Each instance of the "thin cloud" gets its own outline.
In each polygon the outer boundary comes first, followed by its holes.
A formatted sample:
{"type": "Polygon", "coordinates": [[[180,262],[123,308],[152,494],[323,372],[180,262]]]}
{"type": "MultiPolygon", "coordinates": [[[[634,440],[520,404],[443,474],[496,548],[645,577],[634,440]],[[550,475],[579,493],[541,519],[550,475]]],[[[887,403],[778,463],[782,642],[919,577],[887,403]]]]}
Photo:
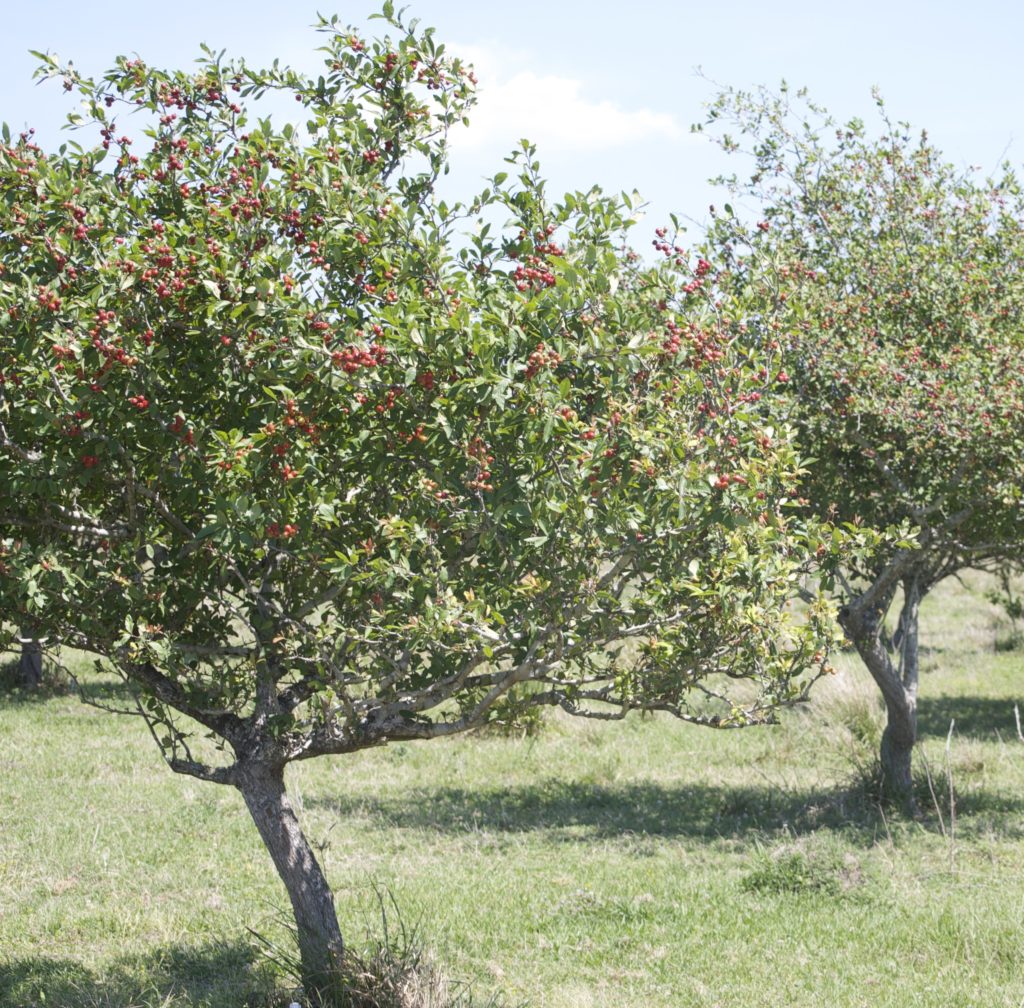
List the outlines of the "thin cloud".
{"type": "Polygon", "coordinates": [[[526,70],[517,70],[509,75],[509,62],[522,64],[523,59],[479,47],[451,47],[473,63],[479,80],[478,101],[470,116],[470,126],[452,138],[462,148],[481,148],[498,144],[504,147],[514,146],[522,138],[528,138],[549,153],[605,151],[653,139],[677,141],[687,135],[672,115],[646,108],[628,109],[611,100],[594,99],[584,93],[584,84],[580,80],[526,70]]]}

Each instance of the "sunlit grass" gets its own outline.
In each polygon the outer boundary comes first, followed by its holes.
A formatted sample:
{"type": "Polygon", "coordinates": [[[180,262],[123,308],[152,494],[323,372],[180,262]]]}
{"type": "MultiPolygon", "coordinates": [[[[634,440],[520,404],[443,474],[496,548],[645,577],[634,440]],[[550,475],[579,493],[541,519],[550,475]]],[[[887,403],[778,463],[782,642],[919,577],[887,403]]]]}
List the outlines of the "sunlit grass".
{"type": "MultiPolygon", "coordinates": [[[[1024,925],[1024,746],[1016,735],[1013,704],[1024,705],[1024,653],[995,649],[1004,627],[977,580],[944,586],[924,607],[919,794],[926,814],[915,822],[874,804],[868,778],[882,722],[878,699],[852,656],[840,656],[838,675],[778,728],[718,733],[656,718],[603,726],[554,717],[538,738],[483,737],[391,748],[293,767],[289,784],[335,889],[344,930],[355,940],[379,926],[377,890],[387,889],[450,974],[541,1008],[812,1005],[1019,1006],[1024,1000],[1021,941],[1024,925]]],[[[140,722],[87,708],[70,695],[30,701],[9,693],[0,699],[0,1002],[6,1006],[218,1008],[288,1004],[287,981],[260,961],[248,926],[280,942],[284,896],[237,793],[171,774],[140,722]]]]}

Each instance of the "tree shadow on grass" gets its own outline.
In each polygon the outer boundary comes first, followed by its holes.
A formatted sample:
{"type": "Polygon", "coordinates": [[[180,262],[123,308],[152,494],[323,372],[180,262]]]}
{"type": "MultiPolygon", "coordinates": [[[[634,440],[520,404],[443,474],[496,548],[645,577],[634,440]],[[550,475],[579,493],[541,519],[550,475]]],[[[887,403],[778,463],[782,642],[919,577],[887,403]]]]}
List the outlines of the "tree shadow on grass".
{"type": "Polygon", "coordinates": [[[950,729],[951,721],[955,722],[954,731],[959,735],[992,742],[999,735],[1004,741],[1017,740],[1017,728],[1014,712],[1014,703],[1018,704],[1024,719],[1024,694],[1019,698],[1005,698],[945,695],[920,697],[918,711],[918,731],[920,737],[935,736],[946,736],[950,729]]]}
{"type": "Polygon", "coordinates": [[[81,677],[76,679],[48,661],[44,663],[43,680],[37,687],[29,688],[22,684],[18,667],[20,659],[16,656],[0,662],[0,703],[8,706],[45,703],[55,698],[73,695],[87,702],[91,701],[108,706],[131,709],[134,704],[132,693],[126,683],[111,675],[81,677]]]}
{"type": "Polygon", "coordinates": [[[0,661],[0,702],[7,704],[34,703],[45,702],[56,696],[68,695],[73,689],[70,679],[54,670],[48,663],[44,664],[42,681],[36,687],[27,687],[22,683],[18,655],[0,661]]]}
{"type": "Polygon", "coordinates": [[[242,941],[202,946],[169,946],[144,956],[121,956],[101,973],[69,958],[42,956],[0,962],[0,1003],[6,1008],[191,1008],[202,1005],[211,1008],[270,1008],[281,1003],[281,993],[267,964],[258,958],[250,944],[242,941]]]}
{"type": "MultiPolygon", "coordinates": [[[[570,843],[632,837],[734,839],[755,844],[763,833],[784,832],[792,836],[827,831],[843,833],[848,842],[869,845],[884,837],[900,816],[894,809],[882,809],[859,781],[844,787],[804,789],[767,785],[727,787],[701,784],[673,787],[647,782],[604,784],[550,778],[493,790],[456,788],[417,789],[400,798],[354,797],[324,799],[307,796],[306,805],[328,809],[342,819],[353,816],[377,819],[380,827],[428,830],[451,834],[470,832],[511,833],[545,831],[570,843]]],[[[971,816],[984,820],[984,829],[1015,838],[1024,838],[1024,798],[991,791],[974,790],[957,797],[960,835],[971,833],[971,816]]],[[[919,803],[926,810],[932,806],[925,784],[919,803]]]]}

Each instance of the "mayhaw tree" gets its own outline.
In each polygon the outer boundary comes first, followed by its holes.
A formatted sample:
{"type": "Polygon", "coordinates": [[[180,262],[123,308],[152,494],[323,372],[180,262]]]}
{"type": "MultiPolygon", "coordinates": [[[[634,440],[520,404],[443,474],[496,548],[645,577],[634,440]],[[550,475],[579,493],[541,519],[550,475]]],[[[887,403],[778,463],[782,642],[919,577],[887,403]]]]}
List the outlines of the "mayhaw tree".
{"type": "Polygon", "coordinates": [[[877,95],[882,130],[874,137],[860,120],[837,124],[823,109],[783,88],[780,94],[725,91],[710,108],[709,124],[726,150],[746,152],[754,166],[748,177],[726,180],[735,194],[752,201],[760,222],[744,237],[734,217],[722,216],[714,228],[717,245],[745,258],[740,274],[768,270],[785,286],[770,307],[787,309],[781,337],[802,451],[815,459],[802,483],[812,512],[882,530],[906,530],[889,536],[889,547],[848,565],[839,619],[880,689],[888,712],[879,755],[886,786],[912,801],[911,751],[915,743],[919,660],[919,607],[935,584],[967,568],[988,569],[1020,559],[1024,545],[1024,205],[1019,183],[1007,167],[996,181],[952,168],[923,134],[889,120],[877,95]],[[898,618],[887,631],[885,617],[899,598],[898,618]]]}
{"type": "Polygon", "coordinates": [[[207,52],[194,73],[164,72],[131,58],[93,82],[49,59],[42,68],[84,99],[71,119],[85,143],[47,154],[29,136],[5,137],[0,154],[0,458],[0,566],[5,633],[26,622],[45,627],[50,640],[101,658],[123,678],[172,770],[239,789],[291,898],[306,985],[327,1000],[344,950],[330,890],[285,793],[286,764],[401,741],[451,736],[528,706],[557,705],[574,715],[613,719],[638,708],[722,728],[767,722],[826,669],[832,622],[826,603],[787,607],[801,578],[832,554],[841,532],[798,517],[790,499],[802,467],[783,428],[768,425],[760,400],[778,392],[770,360],[737,341],[744,309],[714,292],[712,264],[675,251],[655,269],[622,244],[631,209],[594,191],[548,202],[529,148],[470,205],[450,209],[434,195],[449,132],[474,99],[470,70],[385,8],[396,37],[372,43],[324,22],[324,76],[252,68],[207,52]],[[302,113],[299,127],[252,116],[284,96],[302,113]]]}

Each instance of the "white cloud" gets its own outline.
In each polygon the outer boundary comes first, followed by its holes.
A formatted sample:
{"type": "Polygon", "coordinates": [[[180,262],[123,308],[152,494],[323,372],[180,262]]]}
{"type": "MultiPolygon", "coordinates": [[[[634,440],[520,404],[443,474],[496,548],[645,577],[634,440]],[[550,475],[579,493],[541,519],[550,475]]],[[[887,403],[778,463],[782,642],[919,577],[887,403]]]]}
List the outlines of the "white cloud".
{"type": "Polygon", "coordinates": [[[503,54],[487,47],[451,47],[472,62],[479,80],[478,101],[470,116],[470,127],[451,138],[461,148],[478,148],[495,145],[510,149],[522,138],[528,138],[549,154],[610,150],[650,139],[679,140],[686,134],[672,115],[646,108],[626,109],[612,100],[592,98],[584,92],[584,84],[580,80],[515,68],[525,62],[521,54],[503,54]]]}

